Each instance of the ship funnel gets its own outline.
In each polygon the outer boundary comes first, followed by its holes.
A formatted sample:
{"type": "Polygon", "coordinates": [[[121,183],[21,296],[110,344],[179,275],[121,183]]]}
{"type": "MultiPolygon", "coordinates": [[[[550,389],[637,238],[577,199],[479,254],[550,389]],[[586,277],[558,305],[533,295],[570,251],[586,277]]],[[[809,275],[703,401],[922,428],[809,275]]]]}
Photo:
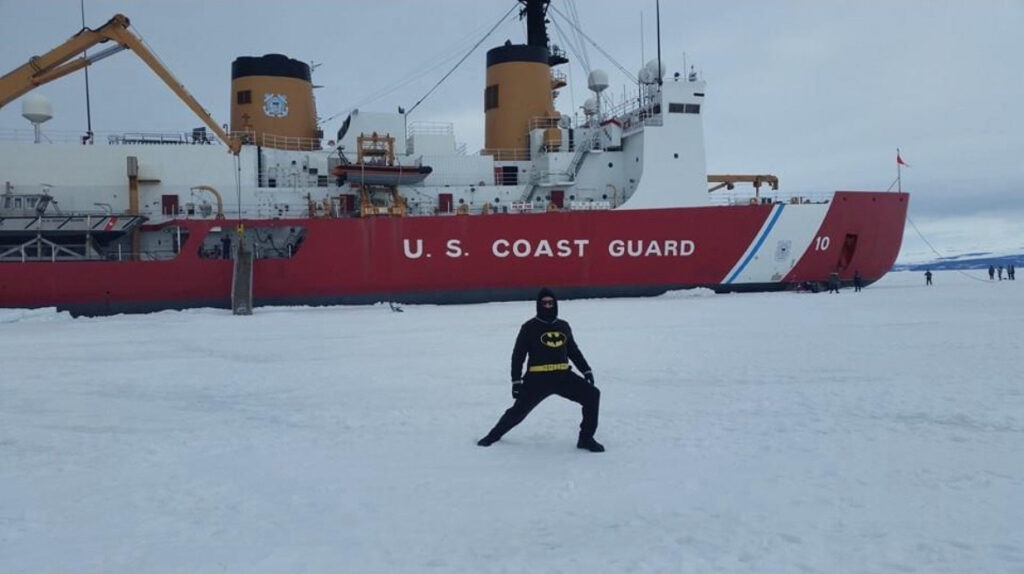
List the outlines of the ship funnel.
{"type": "Polygon", "coordinates": [[[44,96],[39,94],[30,94],[23,99],[22,104],[22,116],[33,124],[35,135],[35,143],[41,143],[41,124],[52,119],[53,115],[52,106],[51,102],[44,96]]]}
{"type": "Polygon", "coordinates": [[[549,50],[546,13],[551,0],[518,0],[524,6],[520,15],[526,17],[528,40],[526,44],[513,45],[510,41],[487,52],[487,76],[484,98],[485,118],[485,153],[502,160],[525,160],[530,158],[531,130],[544,129],[543,141],[546,146],[557,147],[561,145],[561,132],[558,128],[560,116],[554,109],[554,90],[565,85],[564,75],[552,75],[551,67],[568,61],[561,50],[549,50]]]}
{"type": "MultiPolygon", "coordinates": [[[[556,126],[559,116],[554,107],[552,89],[552,79],[548,48],[528,45],[513,45],[509,43],[487,52],[487,76],[485,94],[485,153],[492,155],[497,159],[529,159],[529,131],[531,127],[556,126]]],[[[560,139],[558,129],[551,129],[545,136],[545,143],[556,146],[560,139]]]]}
{"type": "Polygon", "coordinates": [[[317,129],[316,111],[309,64],[278,54],[269,54],[261,57],[239,57],[232,64],[231,131],[249,143],[276,149],[305,150],[319,149],[322,133],[317,129]]]}

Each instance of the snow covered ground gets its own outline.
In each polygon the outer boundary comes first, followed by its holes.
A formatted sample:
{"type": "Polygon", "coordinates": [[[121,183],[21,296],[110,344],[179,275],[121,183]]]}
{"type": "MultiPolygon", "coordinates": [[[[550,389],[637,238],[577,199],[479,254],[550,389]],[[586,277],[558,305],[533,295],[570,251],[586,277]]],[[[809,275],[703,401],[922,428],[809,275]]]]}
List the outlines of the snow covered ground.
{"type": "Polygon", "coordinates": [[[553,396],[502,441],[486,449],[474,445],[509,404],[508,360],[518,325],[533,313],[529,302],[460,306],[361,307],[260,309],[248,319],[213,310],[74,320],[52,311],[0,311],[0,573],[218,572],[462,572],[669,573],[1024,572],[1024,384],[1020,383],[1024,283],[981,281],[978,275],[938,272],[930,289],[919,273],[895,273],[860,293],[713,295],[681,291],[652,299],[566,301],[561,305],[596,373],[603,395],[599,436],[609,451],[597,455],[575,449],[578,407],[553,396]]]}

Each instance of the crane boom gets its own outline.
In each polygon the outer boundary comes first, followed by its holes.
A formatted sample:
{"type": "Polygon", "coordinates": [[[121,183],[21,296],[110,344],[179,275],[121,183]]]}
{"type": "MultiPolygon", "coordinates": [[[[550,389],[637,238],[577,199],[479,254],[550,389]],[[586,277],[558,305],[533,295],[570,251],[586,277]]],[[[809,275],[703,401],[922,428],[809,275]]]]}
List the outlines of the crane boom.
{"type": "Polygon", "coordinates": [[[84,28],[65,42],[43,55],[32,57],[27,63],[0,77],[0,108],[39,86],[60,78],[125,49],[133,51],[217,136],[233,154],[239,154],[242,142],[226,133],[192,95],[142,42],[141,38],[129,30],[130,22],[126,16],[117,14],[102,26],[96,29],[84,28]],[[75,58],[93,46],[113,40],[117,45],[87,57],[75,58]]]}

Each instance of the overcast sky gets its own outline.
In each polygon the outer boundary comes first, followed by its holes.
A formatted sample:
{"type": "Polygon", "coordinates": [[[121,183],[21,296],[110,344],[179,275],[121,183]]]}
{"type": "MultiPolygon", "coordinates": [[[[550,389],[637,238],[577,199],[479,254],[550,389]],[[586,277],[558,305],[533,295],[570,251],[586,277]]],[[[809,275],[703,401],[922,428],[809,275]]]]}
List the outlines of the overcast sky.
{"type": "MultiPolygon", "coordinates": [[[[683,54],[708,83],[705,116],[708,168],[712,173],[773,173],[787,191],[806,192],[840,189],[888,189],[896,177],[896,147],[911,166],[903,171],[903,188],[913,193],[910,216],[940,250],[1011,247],[1024,250],[1024,47],[1024,0],[871,1],[667,0],[662,3],[662,57],[669,74],[683,71],[683,54]]],[[[235,57],[276,52],[320,65],[314,73],[319,111],[328,134],[335,133],[348,109],[392,110],[400,105],[410,109],[514,4],[514,0],[261,1],[229,2],[85,0],[86,24],[95,28],[120,11],[132,19],[132,27],[221,124],[229,121],[230,64],[235,57]]],[[[201,124],[138,59],[124,52],[90,67],[93,131],[185,131],[201,124]]],[[[409,119],[455,122],[458,139],[474,150],[482,146],[485,50],[506,41],[524,42],[525,24],[510,17],[409,119]]],[[[62,42],[81,27],[79,0],[0,0],[0,73],[5,73],[62,42]]],[[[647,0],[577,0],[576,5],[583,30],[635,76],[643,61],[655,57],[655,3],[647,0]]],[[[84,77],[80,72],[36,90],[52,100],[56,115],[44,129],[85,131],[84,77]]],[[[563,90],[556,106],[569,114],[588,97],[581,56],[570,49],[572,89],[563,90]]],[[[593,67],[609,71],[615,97],[632,88],[617,66],[589,44],[586,52],[593,67]]],[[[0,110],[0,129],[28,128],[17,101],[0,110]]],[[[551,17],[568,33],[572,26],[552,10],[551,17]]],[[[568,16],[568,0],[555,0],[552,6],[568,16]]],[[[552,25],[552,42],[570,45],[552,25]]]]}

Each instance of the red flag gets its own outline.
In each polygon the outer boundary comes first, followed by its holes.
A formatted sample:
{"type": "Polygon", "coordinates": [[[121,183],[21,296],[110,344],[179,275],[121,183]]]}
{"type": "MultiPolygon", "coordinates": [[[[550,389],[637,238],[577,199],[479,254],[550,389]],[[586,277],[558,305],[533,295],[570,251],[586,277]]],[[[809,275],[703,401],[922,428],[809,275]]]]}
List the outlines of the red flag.
{"type": "Polygon", "coordinates": [[[899,151],[897,153],[897,164],[900,165],[910,167],[902,158],[899,151]]]}

